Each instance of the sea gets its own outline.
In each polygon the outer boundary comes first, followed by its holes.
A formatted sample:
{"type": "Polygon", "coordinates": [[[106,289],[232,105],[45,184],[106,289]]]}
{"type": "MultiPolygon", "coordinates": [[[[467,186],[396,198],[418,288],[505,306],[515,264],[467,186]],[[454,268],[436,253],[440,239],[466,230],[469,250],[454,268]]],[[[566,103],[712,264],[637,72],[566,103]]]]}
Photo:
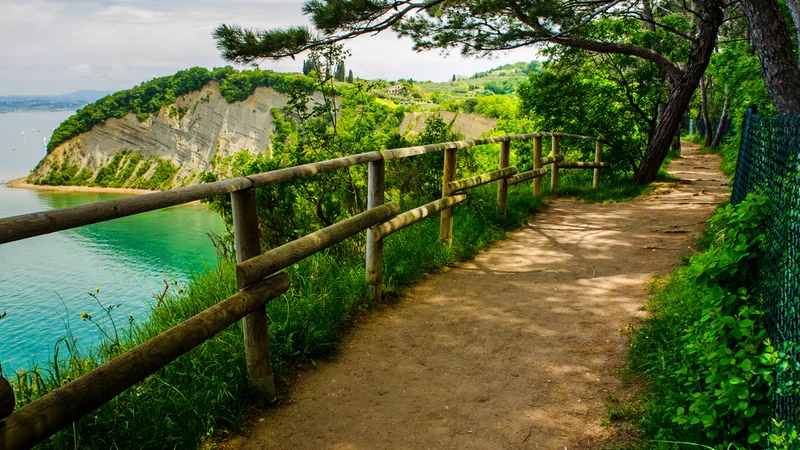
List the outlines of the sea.
{"type": "MultiPolygon", "coordinates": [[[[201,204],[189,204],[141,214],[111,221],[0,245],[0,370],[5,378],[13,378],[16,372],[47,367],[46,362],[65,353],[65,345],[75,343],[85,351],[103,341],[103,334],[126,328],[130,321],[140,322],[148,318],[148,306],[165,288],[165,279],[173,291],[186,284],[193,275],[217,264],[217,253],[207,233],[223,234],[225,227],[220,217],[201,204]]],[[[45,145],[53,130],[75,111],[17,112],[0,114],[0,183],[25,176],[46,154],[45,145]]],[[[0,184],[0,218],[125,197],[121,194],[46,191],[12,188],[0,184]]]]}

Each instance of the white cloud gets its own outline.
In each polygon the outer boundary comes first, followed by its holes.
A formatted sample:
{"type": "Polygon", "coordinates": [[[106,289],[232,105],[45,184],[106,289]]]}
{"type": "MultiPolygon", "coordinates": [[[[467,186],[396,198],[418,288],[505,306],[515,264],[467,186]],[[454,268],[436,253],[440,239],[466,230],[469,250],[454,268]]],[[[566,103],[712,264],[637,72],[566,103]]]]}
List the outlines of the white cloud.
{"type": "MultiPolygon", "coordinates": [[[[213,29],[221,23],[237,23],[245,27],[275,28],[308,23],[301,13],[302,1],[268,0],[196,0],[159,1],[155,0],[0,0],[0,95],[34,93],[61,93],[79,89],[126,89],[156,76],[167,75],[191,66],[213,67],[228,64],[222,60],[211,36],[213,29]]],[[[391,32],[376,36],[359,38],[346,44],[353,54],[346,64],[358,76],[365,78],[404,78],[444,80],[455,74],[467,75],[505,63],[533,59],[537,54],[531,49],[519,50],[492,60],[465,59],[456,54],[444,58],[437,52],[414,53],[410,41],[397,39],[391,32]]],[[[303,58],[295,60],[261,62],[261,68],[283,71],[299,71],[303,58]]]]}
{"type": "Polygon", "coordinates": [[[98,78],[90,66],[86,64],[79,64],[66,68],[66,75],[68,79],[75,80],[95,79],[98,78]]]}

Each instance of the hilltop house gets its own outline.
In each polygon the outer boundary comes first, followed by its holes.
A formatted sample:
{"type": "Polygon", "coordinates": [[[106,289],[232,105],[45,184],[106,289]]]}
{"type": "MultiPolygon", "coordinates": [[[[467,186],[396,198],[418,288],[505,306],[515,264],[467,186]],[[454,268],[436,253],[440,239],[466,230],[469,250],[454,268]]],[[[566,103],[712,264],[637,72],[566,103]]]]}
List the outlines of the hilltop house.
{"type": "Polygon", "coordinates": [[[404,93],[406,89],[405,88],[402,84],[398,83],[390,87],[387,91],[389,95],[398,95],[404,93]]]}

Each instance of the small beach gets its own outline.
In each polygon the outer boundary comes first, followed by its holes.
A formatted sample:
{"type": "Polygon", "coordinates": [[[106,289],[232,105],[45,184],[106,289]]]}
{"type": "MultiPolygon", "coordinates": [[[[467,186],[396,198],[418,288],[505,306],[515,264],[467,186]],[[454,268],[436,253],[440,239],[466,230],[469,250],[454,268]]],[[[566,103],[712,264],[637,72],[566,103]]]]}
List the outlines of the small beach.
{"type": "Polygon", "coordinates": [[[37,185],[28,183],[26,177],[23,177],[7,182],[6,185],[11,188],[29,189],[56,192],[82,192],[123,194],[132,195],[139,195],[157,192],[152,190],[143,189],[121,188],[100,187],[80,186],[67,186],[37,185]]]}

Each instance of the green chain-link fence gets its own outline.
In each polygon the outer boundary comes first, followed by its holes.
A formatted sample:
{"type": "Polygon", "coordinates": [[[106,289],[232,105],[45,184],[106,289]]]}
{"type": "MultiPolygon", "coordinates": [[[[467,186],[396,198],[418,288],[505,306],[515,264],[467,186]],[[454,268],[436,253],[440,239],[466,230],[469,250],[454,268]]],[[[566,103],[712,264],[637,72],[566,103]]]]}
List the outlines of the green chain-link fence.
{"type": "Polygon", "coordinates": [[[773,416],[790,424],[797,424],[800,417],[800,139],[800,115],[788,115],[773,117],[761,117],[756,114],[755,108],[751,107],[745,115],[742,128],[742,138],[731,201],[735,205],[742,201],[749,192],[757,191],[768,197],[774,209],[766,224],[767,249],[760,262],[760,290],[767,304],[766,327],[774,346],[781,354],[781,361],[776,368],[775,393],[773,404],[773,416]]]}

